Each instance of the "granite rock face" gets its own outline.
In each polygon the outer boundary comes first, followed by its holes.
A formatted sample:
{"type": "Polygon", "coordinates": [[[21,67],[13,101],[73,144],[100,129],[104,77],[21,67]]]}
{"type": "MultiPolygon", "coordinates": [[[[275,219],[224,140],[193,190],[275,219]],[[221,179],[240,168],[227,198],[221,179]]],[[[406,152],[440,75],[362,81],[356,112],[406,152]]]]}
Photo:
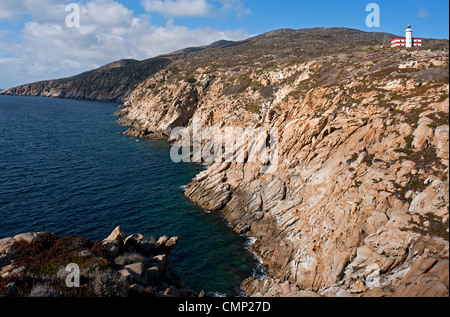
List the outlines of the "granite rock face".
{"type": "MultiPolygon", "coordinates": [[[[214,162],[187,186],[186,196],[206,209],[223,213],[237,232],[257,238],[252,248],[263,260],[269,276],[262,280],[253,279],[244,283],[249,295],[302,296],[317,294],[324,296],[359,296],[377,289],[400,295],[422,295],[414,290],[399,290],[406,275],[420,274],[415,265],[433,245],[428,256],[445,265],[448,261],[448,83],[446,70],[441,68],[441,77],[430,81],[420,80],[430,63],[448,66],[448,49],[442,48],[409,51],[361,47],[363,48],[307,59],[300,55],[297,61],[282,60],[273,69],[258,65],[214,69],[212,63],[193,69],[195,84],[181,79],[170,69],[146,81],[132,94],[119,122],[131,125],[134,131],[144,131],[143,136],[155,137],[159,133],[165,136],[180,123],[192,136],[195,120],[201,121],[205,138],[211,140],[207,127],[223,131],[227,127],[279,129],[278,170],[271,174],[261,172],[262,162],[214,162]],[[415,67],[400,66],[409,60],[415,67]],[[157,87],[157,91],[147,90],[147,86],[157,87]],[[195,90],[196,98],[187,98],[195,90]],[[422,248],[415,249],[418,240],[422,248]]],[[[443,282],[425,292],[428,297],[444,295],[445,277],[443,282]]]]}

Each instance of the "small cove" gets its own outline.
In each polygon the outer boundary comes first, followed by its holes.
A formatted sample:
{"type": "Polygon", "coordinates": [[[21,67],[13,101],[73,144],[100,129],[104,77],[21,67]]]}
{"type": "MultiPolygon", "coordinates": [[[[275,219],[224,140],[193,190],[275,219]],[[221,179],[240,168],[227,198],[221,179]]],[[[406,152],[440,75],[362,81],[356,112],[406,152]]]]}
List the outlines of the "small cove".
{"type": "Polygon", "coordinates": [[[184,275],[186,283],[192,290],[231,296],[237,295],[241,281],[258,272],[258,262],[245,248],[247,239],[233,232],[222,217],[214,213],[207,213],[200,207],[193,204],[184,197],[183,186],[189,183],[203,168],[196,165],[183,163],[175,164],[170,159],[170,144],[162,140],[136,139],[122,134],[125,128],[114,122],[117,118],[112,115],[116,110],[117,104],[86,101],[24,97],[0,96],[0,239],[26,232],[47,231],[62,235],[78,235],[94,240],[104,239],[118,225],[122,226],[126,234],[139,233],[157,238],[163,235],[180,237],[179,243],[171,256],[175,268],[184,275]]]}

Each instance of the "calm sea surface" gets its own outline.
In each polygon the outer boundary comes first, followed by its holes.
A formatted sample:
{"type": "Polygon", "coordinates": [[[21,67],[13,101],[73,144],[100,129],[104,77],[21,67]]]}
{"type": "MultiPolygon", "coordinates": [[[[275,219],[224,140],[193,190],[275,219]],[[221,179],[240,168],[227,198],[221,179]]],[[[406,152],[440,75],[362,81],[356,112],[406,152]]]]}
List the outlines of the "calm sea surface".
{"type": "Polygon", "coordinates": [[[202,168],[191,164],[174,164],[169,157],[170,145],[161,140],[139,140],[120,134],[127,129],[115,123],[116,117],[112,116],[118,104],[32,97],[0,96],[0,239],[26,232],[48,231],[61,235],[77,235],[96,240],[104,239],[119,224],[127,234],[139,233],[157,238],[163,235],[180,237],[179,243],[171,256],[174,265],[178,271],[184,274],[186,283],[192,290],[235,295],[242,281],[256,272],[257,263],[244,247],[246,241],[230,229],[223,218],[213,213],[208,213],[188,201],[183,194],[182,186],[188,184],[202,168]]]}

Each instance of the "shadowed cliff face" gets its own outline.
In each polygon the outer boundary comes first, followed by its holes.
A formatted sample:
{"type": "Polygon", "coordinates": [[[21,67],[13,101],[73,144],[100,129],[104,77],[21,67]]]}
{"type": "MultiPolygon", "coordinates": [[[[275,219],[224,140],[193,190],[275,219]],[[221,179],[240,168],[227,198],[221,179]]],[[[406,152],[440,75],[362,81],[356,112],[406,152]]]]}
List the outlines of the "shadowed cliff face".
{"type": "Polygon", "coordinates": [[[251,249],[260,255],[267,267],[268,277],[248,279],[244,284],[248,295],[279,296],[386,296],[390,295],[425,296],[448,296],[448,214],[449,210],[448,179],[449,154],[448,150],[449,128],[448,41],[427,40],[423,48],[408,50],[386,48],[380,45],[394,36],[343,29],[312,29],[308,30],[279,30],[240,42],[220,42],[204,48],[183,50],[164,57],[168,63],[139,83],[127,94],[125,107],[117,113],[121,118],[118,122],[131,127],[128,134],[139,137],[169,137],[172,129],[182,126],[190,133],[194,120],[201,120],[203,126],[221,129],[228,127],[260,127],[279,130],[279,162],[276,174],[260,173],[263,163],[233,160],[229,162],[212,164],[187,186],[186,197],[208,209],[223,213],[235,231],[257,238],[251,249]]]}
{"type": "Polygon", "coordinates": [[[95,70],[91,71],[72,77],[63,79],[39,82],[8,89],[1,94],[10,95],[37,96],[59,98],[121,102],[125,101],[129,95],[137,85],[148,77],[165,67],[171,61],[165,58],[161,57],[141,62],[134,60],[124,60],[112,63],[95,70]]]}

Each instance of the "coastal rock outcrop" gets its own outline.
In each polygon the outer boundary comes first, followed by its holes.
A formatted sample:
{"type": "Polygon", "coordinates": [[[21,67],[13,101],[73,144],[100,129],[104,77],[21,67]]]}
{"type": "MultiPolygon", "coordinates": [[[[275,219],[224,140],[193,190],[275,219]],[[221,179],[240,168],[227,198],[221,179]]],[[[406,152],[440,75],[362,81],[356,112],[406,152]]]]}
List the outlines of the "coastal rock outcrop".
{"type": "Polygon", "coordinates": [[[148,239],[139,234],[134,234],[125,238],[122,228],[117,227],[108,238],[100,242],[92,242],[86,239],[72,236],[62,238],[46,232],[22,234],[11,238],[0,239],[0,296],[19,297],[29,296],[34,297],[69,297],[73,296],[114,297],[146,296],[153,297],[193,297],[198,295],[187,290],[182,276],[177,273],[168,258],[178,241],[178,237],[161,237],[157,242],[152,238],[148,239]],[[80,270],[80,285],[74,288],[67,286],[66,281],[68,276],[67,265],[77,265],[80,270]]]}

